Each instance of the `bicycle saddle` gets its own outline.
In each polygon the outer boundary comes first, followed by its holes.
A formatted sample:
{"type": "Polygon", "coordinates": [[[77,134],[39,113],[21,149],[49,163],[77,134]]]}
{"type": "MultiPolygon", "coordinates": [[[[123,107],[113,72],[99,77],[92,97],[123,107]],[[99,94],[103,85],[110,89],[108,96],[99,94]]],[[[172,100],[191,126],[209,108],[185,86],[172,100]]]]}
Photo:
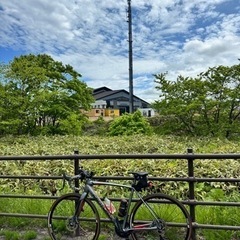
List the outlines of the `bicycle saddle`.
{"type": "Polygon", "coordinates": [[[143,177],[148,175],[148,172],[129,172],[135,176],[133,177],[143,177]]]}

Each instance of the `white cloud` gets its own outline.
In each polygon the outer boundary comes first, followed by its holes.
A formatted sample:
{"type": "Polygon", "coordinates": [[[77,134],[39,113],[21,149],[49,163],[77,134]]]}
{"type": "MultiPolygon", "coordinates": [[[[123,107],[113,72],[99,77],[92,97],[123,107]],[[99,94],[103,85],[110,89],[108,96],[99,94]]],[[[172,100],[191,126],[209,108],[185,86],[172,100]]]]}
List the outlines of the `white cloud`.
{"type": "MultiPolygon", "coordinates": [[[[0,19],[1,23],[0,48],[22,51],[23,54],[32,53],[48,53],[55,59],[71,65],[83,75],[83,80],[87,82],[89,86],[94,87],[106,86],[115,89],[128,89],[128,26],[126,19],[127,0],[60,0],[56,1],[40,0],[26,0],[22,1],[16,0],[1,0],[0,5],[0,19]]],[[[169,79],[176,79],[177,75],[194,76],[212,66],[223,64],[230,65],[238,63],[240,48],[240,20],[239,7],[236,0],[167,0],[163,1],[155,0],[132,0],[133,25],[134,93],[149,102],[159,97],[155,89],[153,74],[169,71],[169,79]]]]}

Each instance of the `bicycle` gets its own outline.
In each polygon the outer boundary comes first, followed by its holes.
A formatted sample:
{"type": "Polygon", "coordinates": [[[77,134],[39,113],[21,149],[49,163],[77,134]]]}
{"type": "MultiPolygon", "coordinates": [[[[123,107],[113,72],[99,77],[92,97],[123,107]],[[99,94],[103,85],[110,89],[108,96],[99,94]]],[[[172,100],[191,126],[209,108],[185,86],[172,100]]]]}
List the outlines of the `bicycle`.
{"type": "Polygon", "coordinates": [[[93,179],[94,173],[81,168],[78,175],[72,176],[63,175],[63,189],[67,180],[69,185],[75,192],[62,195],[52,205],[48,214],[48,232],[52,240],[72,239],[97,240],[100,234],[100,216],[99,211],[104,212],[115,228],[115,233],[122,238],[134,240],[154,240],[158,239],[163,240],[191,240],[192,222],[187,210],[181,202],[174,198],[165,194],[159,193],[153,193],[143,197],[141,195],[142,189],[150,188],[152,184],[148,180],[148,172],[131,172],[133,175],[133,180],[131,185],[126,185],[113,182],[108,182],[98,181],[93,179]],[[94,187],[98,185],[119,187],[129,190],[129,197],[121,202],[118,214],[114,212],[114,207],[110,200],[101,197],[95,192],[94,187]],[[80,189],[73,186],[73,181],[81,180],[84,184],[82,194],[77,193],[80,189]],[[138,201],[134,202],[135,193],[138,201]]]}

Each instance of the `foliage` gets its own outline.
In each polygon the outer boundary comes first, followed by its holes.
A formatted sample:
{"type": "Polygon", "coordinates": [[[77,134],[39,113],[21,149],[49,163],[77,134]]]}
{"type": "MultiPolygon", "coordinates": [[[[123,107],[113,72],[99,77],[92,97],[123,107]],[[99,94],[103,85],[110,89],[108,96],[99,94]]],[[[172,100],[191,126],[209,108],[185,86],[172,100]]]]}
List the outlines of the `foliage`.
{"type": "Polygon", "coordinates": [[[38,238],[37,237],[37,232],[33,231],[28,231],[24,234],[23,239],[26,240],[30,240],[38,238]]]}
{"type": "MultiPolygon", "coordinates": [[[[240,148],[239,141],[224,139],[204,137],[200,138],[193,137],[159,136],[155,135],[138,137],[128,136],[109,137],[97,136],[59,136],[55,135],[50,137],[44,136],[21,136],[17,137],[7,136],[0,139],[0,155],[66,155],[73,154],[73,149],[79,149],[80,154],[125,154],[136,153],[141,154],[154,153],[167,154],[186,153],[187,148],[192,147],[195,153],[240,153],[240,148]]],[[[183,177],[187,176],[187,162],[184,160],[131,159],[116,159],[110,160],[104,159],[102,160],[83,160],[79,163],[86,169],[95,171],[97,176],[129,176],[128,172],[132,170],[139,171],[148,171],[151,177],[183,177]]],[[[56,176],[61,175],[63,171],[73,175],[73,162],[68,160],[34,161],[1,161],[1,175],[19,175],[56,176]]],[[[240,164],[239,160],[211,160],[194,160],[195,177],[199,178],[204,177],[215,178],[219,177],[236,178],[240,178],[240,164]]],[[[198,200],[217,201],[225,201],[240,202],[239,185],[227,183],[196,183],[196,194],[198,200]]],[[[199,223],[220,224],[234,225],[239,223],[239,214],[236,208],[213,207],[213,206],[208,207],[199,205],[196,210],[196,216],[199,223]]],[[[4,197],[0,201],[0,211],[5,212],[28,213],[46,215],[52,202],[51,201],[36,199],[12,199],[8,202],[4,197]]],[[[11,194],[18,193],[28,195],[42,195],[44,186],[49,188],[53,186],[52,182],[23,179],[1,179],[0,191],[5,194],[11,194]]],[[[188,184],[181,182],[172,182],[166,183],[158,182],[154,180],[154,184],[162,191],[170,194],[180,199],[186,199],[188,196],[188,184]]],[[[46,227],[46,221],[36,224],[35,220],[27,218],[6,218],[2,217],[0,221],[1,226],[12,225],[16,227],[37,226],[42,226],[46,227]]],[[[238,239],[239,235],[231,232],[227,235],[225,230],[222,238],[220,232],[205,230],[196,230],[200,239],[238,239]]],[[[62,185],[61,180],[54,180],[55,186],[59,189],[62,185]]],[[[119,192],[114,192],[110,188],[114,195],[120,197],[119,192]]],[[[51,194],[50,190],[47,194],[51,194]]]]}
{"type": "Polygon", "coordinates": [[[89,121],[86,123],[84,125],[82,131],[83,129],[83,133],[81,133],[85,136],[107,136],[107,134],[109,130],[109,126],[111,123],[111,121],[105,121],[103,117],[101,115],[97,120],[93,121],[89,121]]]}
{"type": "Polygon", "coordinates": [[[181,133],[195,135],[199,136],[203,135],[222,136],[230,137],[232,135],[240,133],[240,97],[239,93],[240,89],[240,64],[229,67],[221,66],[210,68],[205,72],[200,74],[195,78],[179,76],[176,81],[171,81],[166,79],[166,73],[155,75],[156,88],[160,91],[160,100],[156,101],[153,105],[160,113],[162,115],[169,116],[170,118],[169,124],[164,125],[163,128],[167,126],[172,133],[181,133]]]}
{"type": "MultiPolygon", "coordinates": [[[[150,136],[138,136],[136,139],[131,136],[112,137],[94,136],[83,137],[81,136],[58,136],[48,137],[44,136],[32,137],[5,137],[0,139],[0,155],[66,155],[73,154],[74,149],[78,149],[81,154],[124,154],[135,153],[139,154],[156,153],[173,153],[184,153],[190,146],[197,153],[219,153],[240,152],[239,141],[230,141],[225,139],[211,138],[199,138],[166,136],[162,137],[152,135],[150,136]]],[[[159,177],[185,177],[188,173],[186,160],[166,160],[148,159],[142,160],[138,159],[110,160],[100,160],[82,161],[81,164],[86,168],[95,171],[97,175],[119,175],[128,176],[128,172],[132,170],[141,171],[148,171],[150,176],[159,177]]],[[[13,173],[17,175],[61,175],[63,170],[70,173],[74,172],[72,161],[65,160],[43,161],[1,161],[1,175],[12,175],[13,173]]],[[[195,177],[214,177],[239,178],[240,174],[240,162],[236,160],[195,160],[195,177]]],[[[44,185],[48,183],[16,179],[13,180],[1,179],[1,190],[13,192],[26,191],[33,188],[41,192],[44,188],[44,185]]],[[[223,189],[225,193],[229,195],[239,187],[235,184],[223,183],[198,183],[196,186],[196,193],[199,199],[203,199],[208,196],[212,188],[217,189],[223,189]]],[[[160,183],[159,188],[164,192],[169,193],[181,198],[186,198],[188,186],[185,182],[171,182],[164,185],[160,183]]]]}
{"type": "Polygon", "coordinates": [[[5,230],[0,230],[0,235],[2,235],[6,238],[3,239],[10,240],[22,240],[20,239],[26,240],[30,240],[37,239],[37,232],[32,230],[28,231],[25,231],[27,232],[21,234],[17,231],[5,230]]]}
{"type": "Polygon", "coordinates": [[[84,117],[86,116],[82,116],[79,114],[73,113],[67,116],[67,118],[60,121],[59,133],[61,134],[74,135],[81,135],[83,126],[87,121],[88,120],[84,117]]]}
{"type": "Polygon", "coordinates": [[[127,113],[114,120],[113,121],[110,126],[109,131],[109,135],[112,136],[126,135],[145,134],[150,134],[151,132],[151,128],[149,124],[146,119],[142,116],[140,111],[137,111],[132,114],[129,114],[127,113]]]}
{"type": "MultiPolygon", "coordinates": [[[[156,116],[149,118],[147,118],[147,120],[152,128],[154,133],[156,134],[163,135],[170,135],[174,132],[177,135],[182,135],[182,132],[178,132],[179,128],[178,119],[173,115],[167,115],[169,116],[163,115],[156,115],[156,116]]],[[[185,132],[184,135],[186,135],[185,132]]]]}
{"type": "MultiPolygon", "coordinates": [[[[91,89],[79,79],[82,76],[69,65],[63,65],[61,62],[55,61],[49,56],[45,54],[35,55],[30,54],[16,58],[11,62],[9,66],[2,67],[0,72],[2,79],[0,85],[0,134],[21,134],[60,133],[60,124],[64,132],[73,132],[70,126],[76,115],[81,115],[80,111],[80,107],[87,110],[90,108],[90,103],[93,101],[91,89]]],[[[77,128],[76,132],[81,131],[77,128]]],[[[75,124],[75,127],[80,127],[75,124]]]]}
{"type": "Polygon", "coordinates": [[[18,232],[14,231],[13,231],[5,230],[7,231],[2,231],[1,235],[4,235],[5,239],[8,240],[19,240],[20,238],[20,234],[18,232]]]}

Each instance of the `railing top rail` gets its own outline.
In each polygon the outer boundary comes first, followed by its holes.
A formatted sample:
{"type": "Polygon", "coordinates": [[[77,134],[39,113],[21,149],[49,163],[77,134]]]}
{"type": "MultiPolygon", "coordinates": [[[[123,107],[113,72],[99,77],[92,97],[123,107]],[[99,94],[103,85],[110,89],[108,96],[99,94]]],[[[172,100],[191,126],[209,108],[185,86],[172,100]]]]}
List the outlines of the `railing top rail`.
{"type": "Polygon", "coordinates": [[[105,159],[186,159],[203,159],[207,160],[214,159],[233,159],[240,160],[240,153],[222,154],[200,154],[188,153],[186,154],[95,154],[91,155],[87,154],[83,154],[63,155],[46,155],[38,156],[34,155],[18,156],[0,156],[0,161],[7,160],[56,160],[60,159],[62,160],[66,159],[70,160],[79,159],[100,159],[98,160],[105,159]]]}

